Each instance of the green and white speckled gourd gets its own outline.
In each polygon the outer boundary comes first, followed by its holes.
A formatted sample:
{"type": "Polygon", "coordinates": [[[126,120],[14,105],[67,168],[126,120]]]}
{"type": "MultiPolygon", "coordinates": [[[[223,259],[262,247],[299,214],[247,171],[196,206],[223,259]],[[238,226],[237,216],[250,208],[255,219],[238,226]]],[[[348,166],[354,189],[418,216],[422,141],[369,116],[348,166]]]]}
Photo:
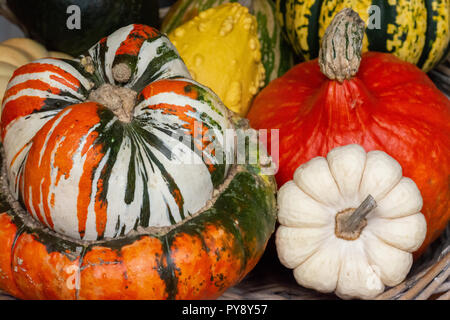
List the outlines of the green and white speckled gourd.
{"type": "Polygon", "coordinates": [[[446,0],[380,0],[307,0],[303,1],[291,0],[277,0],[277,17],[293,49],[306,60],[311,60],[318,57],[320,45],[327,28],[336,14],[344,8],[351,8],[356,11],[369,27],[365,31],[365,36],[363,42],[363,52],[370,51],[389,52],[406,61],[416,65],[426,72],[430,70],[446,58],[450,51],[450,2],[446,0]]]}

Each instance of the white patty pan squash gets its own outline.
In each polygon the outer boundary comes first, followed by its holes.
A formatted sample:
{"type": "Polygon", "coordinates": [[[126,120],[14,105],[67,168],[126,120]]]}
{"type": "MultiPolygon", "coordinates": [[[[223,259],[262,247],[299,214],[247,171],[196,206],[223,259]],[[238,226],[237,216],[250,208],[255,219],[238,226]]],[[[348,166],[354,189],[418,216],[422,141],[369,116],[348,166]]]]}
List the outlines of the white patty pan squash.
{"type": "Polygon", "coordinates": [[[295,279],[302,286],[326,293],[333,292],[340,297],[346,299],[356,298],[371,299],[383,292],[386,286],[395,286],[404,280],[412,266],[413,258],[412,253],[420,247],[426,235],[426,220],[420,212],[422,205],[422,198],[419,190],[412,180],[402,176],[402,169],[397,161],[383,151],[371,151],[367,153],[360,145],[349,145],[333,149],[326,157],[317,157],[302,165],[295,171],[293,179],[282,186],[278,192],[279,220],[280,225],[276,234],[276,244],[278,256],[282,264],[288,268],[293,269],[295,279]]]}

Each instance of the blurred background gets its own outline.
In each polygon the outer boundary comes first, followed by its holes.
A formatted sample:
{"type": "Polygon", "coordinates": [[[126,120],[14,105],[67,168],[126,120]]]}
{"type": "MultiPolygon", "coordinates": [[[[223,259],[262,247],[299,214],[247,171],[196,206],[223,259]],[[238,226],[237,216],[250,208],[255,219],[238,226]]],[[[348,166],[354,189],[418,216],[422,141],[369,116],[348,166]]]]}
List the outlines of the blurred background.
{"type": "MultiPolygon", "coordinates": [[[[0,42],[13,37],[23,37],[24,35],[18,27],[12,24],[2,16],[0,14],[0,42]]],[[[159,0],[160,8],[160,17],[164,16],[167,12],[169,8],[176,0],[159,0]]]]}
{"type": "Polygon", "coordinates": [[[23,37],[23,34],[19,28],[12,24],[2,16],[0,16],[0,42],[13,37],[23,37]]]}

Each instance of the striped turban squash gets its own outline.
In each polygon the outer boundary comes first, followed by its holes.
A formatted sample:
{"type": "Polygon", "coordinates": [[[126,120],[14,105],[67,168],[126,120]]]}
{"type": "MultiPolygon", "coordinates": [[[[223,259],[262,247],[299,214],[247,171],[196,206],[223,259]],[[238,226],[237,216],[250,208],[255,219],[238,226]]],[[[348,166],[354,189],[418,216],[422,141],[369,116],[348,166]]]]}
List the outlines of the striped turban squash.
{"type": "Polygon", "coordinates": [[[10,81],[2,104],[1,137],[3,146],[2,209],[0,216],[0,288],[20,298],[35,299],[204,299],[217,297],[251,270],[262,254],[275,225],[274,178],[261,174],[261,166],[253,164],[233,164],[218,152],[225,130],[243,128],[240,119],[231,114],[212,91],[192,80],[178,53],[167,37],[154,29],[143,25],[130,25],[101,40],[83,55],[74,60],[41,59],[17,69],[10,81]]]}

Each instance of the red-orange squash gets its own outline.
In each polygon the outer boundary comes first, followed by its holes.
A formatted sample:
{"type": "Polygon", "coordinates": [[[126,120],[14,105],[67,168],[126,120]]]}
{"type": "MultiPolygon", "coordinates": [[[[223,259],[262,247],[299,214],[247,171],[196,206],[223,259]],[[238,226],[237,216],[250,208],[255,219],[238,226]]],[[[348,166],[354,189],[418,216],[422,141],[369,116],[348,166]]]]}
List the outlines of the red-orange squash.
{"type": "Polygon", "coordinates": [[[256,97],[247,117],[254,128],[279,129],[279,170],[276,177],[279,186],[292,179],[295,168],[317,156],[325,156],[333,148],[349,144],[360,144],[366,151],[383,150],[396,159],[403,168],[403,175],[414,180],[419,188],[423,197],[423,213],[427,221],[427,236],[419,252],[420,254],[445,228],[450,218],[450,103],[448,98],[438,90],[427,76],[414,65],[402,61],[391,54],[371,52],[360,54],[364,26],[354,22],[348,25],[344,23],[332,30],[328,29],[322,47],[319,59],[299,64],[271,83],[256,97]]]}
{"type": "Polygon", "coordinates": [[[131,25],[120,29],[91,48],[88,53],[74,60],[42,59],[17,69],[10,81],[3,102],[1,125],[3,149],[2,195],[0,221],[0,288],[19,298],[36,299],[214,299],[242,279],[255,265],[262,254],[275,225],[275,185],[273,177],[263,175],[258,164],[235,164],[220,160],[207,130],[216,137],[223,136],[226,129],[241,128],[242,121],[232,116],[216,95],[209,89],[192,80],[178,53],[167,37],[154,29],[143,25],[131,25]]]}

